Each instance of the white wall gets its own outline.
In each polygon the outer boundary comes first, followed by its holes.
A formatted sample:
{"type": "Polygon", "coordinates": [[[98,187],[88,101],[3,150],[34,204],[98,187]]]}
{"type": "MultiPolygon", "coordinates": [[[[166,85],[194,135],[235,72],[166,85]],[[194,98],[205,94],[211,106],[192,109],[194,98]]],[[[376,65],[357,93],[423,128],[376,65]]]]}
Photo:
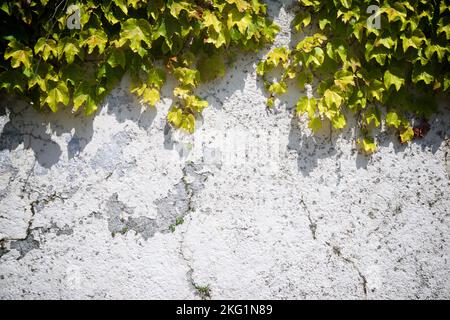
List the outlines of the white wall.
{"type": "MultiPolygon", "coordinates": [[[[314,137],[304,124],[292,119],[292,107],[301,92],[294,90],[280,101],[278,113],[267,113],[261,82],[255,78],[255,65],[269,48],[257,54],[242,54],[224,78],[202,86],[197,93],[210,103],[195,134],[189,137],[167,130],[165,119],[171,100],[172,80],[164,88],[164,100],[154,109],[142,109],[138,101],[127,92],[127,79],[111,93],[94,119],[65,112],[44,115],[10,98],[1,100],[0,146],[0,299],[23,298],[202,298],[194,286],[209,286],[212,298],[450,298],[450,198],[449,191],[450,165],[447,161],[449,146],[449,101],[443,101],[442,114],[431,120],[432,130],[425,139],[402,147],[390,132],[380,134],[379,151],[370,158],[357,154],[352,126],[339,132],[326,129],[314,137]],[[177,216],[185,221],[169,231],[177,216]]],[[[283,28],[275,45],[290,44],[291,1],[271,1],[270,13],[283,28]]]]}

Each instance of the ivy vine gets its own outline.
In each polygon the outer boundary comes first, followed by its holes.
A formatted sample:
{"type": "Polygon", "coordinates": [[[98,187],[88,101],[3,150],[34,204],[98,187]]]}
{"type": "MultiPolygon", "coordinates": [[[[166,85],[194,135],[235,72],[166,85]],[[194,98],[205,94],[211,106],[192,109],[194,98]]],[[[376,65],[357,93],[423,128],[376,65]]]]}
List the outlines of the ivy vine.
{"type": "MultiPolygon", "coordinates": [[[[13,2],[0,0],[0,89],[29,101],[37,109],[49,109],[54,112],[63,107],[71,107],[75,113],[82,108],[87,115],[93,114],[103,99],[127,72],[131,79],[130,90],[152,107],[160,100],[160,90],[170,72],[177,80],[173,105],[168,114],[168,122],[191,133],[195,128],[195,117],[209,104],[194,93],[199,83],[224,75],[227,62],[236,51],[253,50],[273,41],[279,29],[267,16],[267,7],[259,0],[133,0],[38,1],[22,0],[13,2]]],[[[373,129],[383,124],[396,129],[403,144],[424,132],[411,126],[410,115],[425,120],[436,110],[435,95],[450,91],[450,0],[298,0],[299,11],[292,24],[294,30],[308,34],[291,49],[285,47],[275,48],[257,65],[257,74],[262,77],[269,95],[268,106],[272,107],[277,96],[286,93],[289,81],[295,81],[308,93],[297,101],[297,115],[307,114],[309,127],[314,131],[319,131],[325,121],[330,121],[335,129],[346,127],[346,114],[349,110],[358,117],[361,134],[358,144],[368,154],[377,150],[373,129]],[[268,79],[277,68],[281,75],[275,80],[268,79]]]]}
{"type": "Polygon", "coordinates": [[[94,113],[102,100],[127,71],[131,78],[131,92],[135,93],[147,104],[153,106],[160,100],[160,90],[169,71],[177,79],[178,85],[174,90],[175,101],[168,115],[168,121],[177,127],[193,133],[195,126],[195,115],[200,112],[209,104],[193,93],[199,83],[223,75],[225,71],[226,59],[238,50],[256,50],[265,43],[272,42],[279,28],[266,17],[266,6],[258,0],[114,0],[99,1],[95,0],[79,1],[62,0],[57,2],[48,0],[32,1],[0,1],[0,88],[19,95],[39,109],[49,108],[54,112],[64,106],[71,106],[75,112],[82,108],[89,115],[94,113]]]}
{"type": "Polygon", "coordinates": [[[413,128],[408,118],[427,119],[436,109],[435,95],[450,92],[450,0],[340,0],[299,0],[299,11],[293,22],[293,27],[298,32],[312,31],[312,35],[303,38],[292,50],[283,47],[274,49],[258,64],[257,72],[264,80],[266,89],[269,93],[268,106],[273,106],[275,97],[286,92],[288,80],[296,80],[300,88],[306,88],[309,92],[298,100],[296,111],[299,116],[306,114],[309,120],[308,125],[314,131],[320,130],[324,121],[330,121],[334,128],[340,129],[346,126],[346,111],[356,114],[362,134],[358,142],[363,151],[370,154],[376,150],[376,141],[371,133],[375,127],[380,127],[382,122],[398,131],[402,143],[423,135],[428,126],[413,128]],[[274,81],[266,80],[275,68],[281,69],[281,75],[274,81]],[[314,92],[310,89],[315,79],[320,79],[314,92]],[[385,106],[388,111],[383,114],[381,106],[385,106]]]}

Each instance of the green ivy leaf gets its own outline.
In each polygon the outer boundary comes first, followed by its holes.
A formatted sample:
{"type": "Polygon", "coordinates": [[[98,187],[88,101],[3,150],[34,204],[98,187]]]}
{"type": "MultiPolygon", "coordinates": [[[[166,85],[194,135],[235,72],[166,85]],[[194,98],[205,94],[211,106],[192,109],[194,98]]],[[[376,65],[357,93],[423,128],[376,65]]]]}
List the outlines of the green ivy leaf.
{"type": "Polygon", "coordinates": [[[176,127],[180,127],[183,120],[182,110],[179,108],[174,108],[170,111],[169,112],[167,117],[169,122],[171,123],[176,127]]]}
{"type": "Polygon", "coordinates": [[[124,51],[120,48],[116,48],[112,47],[109,51],[107,55],[107,59],[106,61],[110,66],[114,68],[118,66],[120,66],[123,68],[127,67],[126,66],[126,57],[124,51]]]}
{"type": "Polygon", "coordinates": [[[396,91],[399,91],[402,86],[404,85],[405,81],[405,79],[393,74],[388,70],[387,69],[384,75],[384,84],[387,90],[388,89],[393,85],[395,87],[396,91]]]}
{"type": "Polygon", "coordinates": [[[104,30],[91,28],[84,32],[83,33],[83,37],[82,46],[87,46],[88,48],[88,53],[91,54],[97,47],[100,54],[104,52],[106,44],[107,44],[108,40],[107,34],[103,31],[104,30]]]}
{"type": "Polygon", "coordinates": [[[128,14],[128,10],[127,1],[125,0],[112,0],[115,4],[117,6],[121,9],[123,13],[128,14]]]}
{"type": "Polygon", "coordinates": [[[366,113],[366,122],[369,126],[372,122],[373,123],[375,127],[379,127],[381,123],[381,116],[380,112],[378,108],[370,108],[366,113]]]}
{"type": "Polygon", "coordinates": [[[55,85],[51,85],[50,89],[48,92],[47,96],[44,101],[54,113],[58,110],[58,104],[60,103],[64,105],[68,105],[69,101],[69,92],[67,86],[64,82],[59,82],[55,85]]]}
{"type": "MultiPolygon", "coordinates": [[[[247,13],[242,13],[235,9],[232,9],[228,14],[228,16],[227,25],[229,29],[236,25],[238,29],[241,34],[245,34],[245,33],[248,28],[252,23],[252,17],[247,13]]],[[[220,28],[219,31],[215,30],[220,33],[220,28]]]]}
{"type": "Polygon", "coordinates": [[[409,127],[404,128],[400,134],[400,139],[402,143],[406,143],[414,138],[414,132],[412,127],[408,126],[409,127]]]}
{"type": "Polygon", "coordinates": [[[322,122],[320,118],[312,117],[314,118],[311,118],[308,124],[308,127],[315,133],[317,133],[322,127],[322,122]]]}
{"type": "Polygon", "coordinates": [[[41,53],[42,53],[42,57],[44,61],[46,61],[51,57],[56,57],[58,52],[57,47],[56,41],[52,39],[40,38],[37,42],[34,48],[36,54],[41,53]]]}
{"type": "Polygon", "coordinates": [[[281,95],[287,92],[287,87],[285,82],[275,82],[269,86],[269,92],[273,93],[274,94],[281,95]]]}
{"type": "Polygon", "coordinates": [[[120,38],[119,43],[121,46],[128,41],[131,49],[142,57],[146,54],[146,50],[142,47],[142,43],[145,43],[150,49],[152,45],[152,31],[149,22],[143,19],[138,19],[130,18],[123,23],[121,27],[120,38]]]}
{"type": "Polygon", "coordinates": [[[346,125],[346,120],[344,115],[340,113],[339,113],[331,119],[333,127],[337,129],[341,129],[345,127],[346,125]]]}
{"type": "Polygon", "coordinates": [[[4,55],[5,60],[11,59],[11,66],[16,69],[22,65],[28,69],[31,67],[31,62],[33,54],[31,49],[27,47],[16,41],[9,41],[7,49],[4,55]]]}
{"type": "Polygon", "coordinates": [[[63,37],[58,43],[57,50],[57,55],[60,57],[65,56],[66,61],[68,64],[72,64],[75,60],[75,56],[79,56],[82,57],[78,43],[74,38],[67,37],[63,37]]]}
{"type": "Polygon", "coordinates": [[[386,116],[386,123],[389,127],[390,126],[397,128],[401,125],[401,121],[399,118],[398,114],[395,112],[389,112],[386,116]]]}
{"type": "Polygon", "coordinates": [[[198,70],[196,70],[184,67],[174,68],[174,75],[177,79],[179,81],[184,85],[189,85],[193,87],[196,87],[200,79],[200,74],[198,70]]]}
{"type": "Polygon", "coordinates": [[[297,114],[307,113],[311,120],[314,116],[316,112],[316,107],[317,103],[315,98],[308,99],[308,97],[304,96],[299,99],[296,106],[296,110],[297,114]]]}
{"type": "Polygon", "coordinates": [[[94,89],[90,84],[86,82],[81,82],[76,88],[73,95],[73,105],[74,103],[73,110],[77,112],[79,108],[84,105],[85,107],[85,114],[89,115],[93,114],[97,110],[96,97],[96,93],[94,89]]]}
{"type": "Polygon", "coordinates": [[[371,137],[365,137],[362,139],[358,140],[358,143],[363,151],[367,154],[371,154],[375,152],[376,152],[377,146],[374,139],[371,137]]]}
{"type": "Polygon", "coordinates": [[[324,100],[325,102],[328,107],[334,109],[338,109],[342,104],[344,100],[342,96],[340,95],[335,91],[328,89],[327,89],[324,94],[324,100]]]}

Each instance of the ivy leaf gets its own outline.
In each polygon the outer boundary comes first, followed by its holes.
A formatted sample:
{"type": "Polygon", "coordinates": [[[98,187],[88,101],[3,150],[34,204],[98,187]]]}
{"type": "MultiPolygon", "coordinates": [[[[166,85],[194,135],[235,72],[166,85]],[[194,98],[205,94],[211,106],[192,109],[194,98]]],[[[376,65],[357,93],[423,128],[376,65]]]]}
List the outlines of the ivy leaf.
{"type": "Polygon", "coordinates": [[[407,18],[406,9],[400,5],[395,6],[397,5],[392,6],[385,4],[382,9],[383,12],[387,14],[388,21],[391,23],[391,22],[400,21],[403,25],[406,21],[406,16],[407,18]]]}
{"type": "Polygon", "coordinates": [[[164,71],[164,70],[157,68],[152,68],[148,71],[147,75],[147,79],[146,83],[159,89],[162,87],[166,80],[166,75],[164,71]]]}
{"type": "Polygon", "coordinates": [[[224,33],[222,29],[222,24],[215,14],[211,13],[208,9],[203,14],[203,26],[207,28],[208,32],[208,37],[205,41],[206,43],[210,43],[214,44],[216,48],[220,48],[222,46],[226,44],[226,38],[224,33]]]}
{"type": "Polygon", "coordinates": [[[443,81],[443,87],[444,89],[442,90],[447,91],[450,87],[450,79],[446,78],[443,81]]]}
{"type": "Polygon", "coordinates": [[[58,52],[57,47],[56,41],[52,39],[40,38],[37,42],[34,48],[35,53],[37,54],[42,52],[42,57],[44,61],[47,61],[51,56],[56,57],[58,52]]]}
{"type": "Polygon", "coordinates": [[[108,40],[108,38],[106,34],[103,30],[94,28],[89,29],[83,33],[83,37],[82,46],[87,46],[88,48],[88,52],[90,55],[93,51],[97,47],[100,54],[104,52],[106,44],[107,44],[108,40]]]}
{"type": "Polygon", "coordinates": [[[108,53],[106,62],[112,67],[114,68],[118,66],[120,66],[125,69],[126,63],[126,57],[124,51],[120,48],[111,48],[108,53]]]}
{"type": "Polygon", "coordinates": [[[346,89],[350,86],[355,86],[354,76],[352,72],[344,70],[340,70],[335,74],[335,78],[334,81],[335,85],[343,91],[348,90],[346,89]]]}
{"type": "Polygon", "coordinates": [[[311,118],[308,124],[308,127],[315,133],[317,133],[322,127],[322,122],[320,118],[312,117],[314,118],[311,118]]]}
{"type": "Polygon", "coordinates": [[[235,24],[238,28],[238,29],[241,34],[245,34],[246,31],[248,27],[252,24],[252,20],[251,16],[247,13],[242,13],[236,10],[237,9],[232,9],[228,14],[228,16],[227,25],[230,30],[235,24]]]}
{"type": "Polygon", "coordinates": [[[365,89],[369,101],[381,101],[385,90],[384,86],[382,82],[378,80],[375,80],[368,84],[368,85],[365,89]]]}
{"type": "Polygon", "coordinates": [[[68,105],[69,101],[69,92],[67,86],[65,82],[58,82],[57,84],[52,86],[52,87],[48,92],[47,96],[44,101],[54,113],[58,110],[58,104],[60,103],[64,105],[68,105]]]}
{"type": "Polygon", "coordinates": [[[344,8],[349,9],[350,9],[352,2],[352,0],[342,0],[340,1],[344,8]]]}
{"type": "Polygon", "coordinates": [[[193,115],[189,113],[185,114],[181,109],[181,108],[174,107],[169,112],[167,118],[169,122],[173,125],[178,128],[181,128],[190,133],[194,132],[195,128],[195,118],[193,115]]]}
{"type": "Polygon", "coordinates": [[[205,10],[203,14],[203,25],[208,28],[209,27],[217,33],[221,33],[222,29],[222,24],[215,14],[211,13],[209,10],[205,10]]]}
{"type": "Polygon", "coordinates": [[[325,56],[324,55],[324,51],[319,47],[315,47],[312,52],[312,53],[307,55],[306,63],[305,64],[307,67],[313,64],[316,66],[321,66],[324,61],[325,56]]]}
{"type": "Polygon", "coordinates": [[[269,92],[279,95],[281,95],[287,92],[286,82],[275,82],[269,86],[269,92]]]}
{"type": "Polygon", "coordinates": [[[389,112],[386,116],[386,123],[389,127],[390,126],[397,128],[401,125],[401,121],[399,118],[397,113],[395,112],[389,112]]]}
{"type": "Polygon", "coordinates": [[[250,4],[247,1],[243,0],[224,0],[230,4],[235,4],[238,10],[242,12],[243,12],[250,8],[250,4]]]}
{"type": "Polygon", "coordinates": [[[435,53],[438,58],[438,62],[442,62],[447,52],[448,55],[448,48],[435,44],[436,45],[428,45],[425,50],[425,55],[429,60],[435,53]]]}
{"type": "Polygon", "coordinates": [[[195,131],[195,117],[191,114],[189,114],[185,116],[180,127],[187,131],[187,132],[192,133],[195,131]]]}
{"type": "MultiPolygon", "coordinates": [[[[292,24],[298,33],[299,32],[302,30],[302,27],[308,27],[306,26],[310,25],[311,21],[312,18],[310,13],[306,11],[302,11],[295,16],[293,21],[292,24]]],[[[322,26],[321,29],[323,29],[322,26]]]]}
{"type": "Polygon", "coordinates": [[[124,12],[122,13],[128,14],[128,7],[126,2],[128,1],[124,0],[112,0],[115,4],[117,6],[124,12]]]}
{"type": "Polygon", "coordinates": [[[75,39],[68,37],[63,37],[58,43],[57,52],[59,57],[61,57],[64,55],[67,62],[69,64],[73,63],[75,59],[75,56],[80,56],[81,54],[80,49],[78,43],[75,39]]]}
{"type": "Polygon", "coordinates": [[[159,90],[158,90],[154,88],[146,88],[143,93],[142,96],[143,101],[147,103],[151,106],[155,106],[156,104],[160,99],[160,95],[159,90]]]}
{"type": "Polygon", "coordinates": [[[204,41],[207,43],[215,44],[213,45],[217,48],[219,48],[225,45],[227,41],[223,32],[217,32],[213,30],[211,30],[208,32],[208,36],[210,36],[204,41]]]}
{"type": "Polygon", "coordinates": [[[404,129],[400,134],[400,137],[401,143],[406,143],[414,138],[414,131],[412,127],[410,126],[409,126],[405,128],[404,129]]]}
{"type": "Polygon", "coordinates": [[[47,63],[43,62],[41,62],[35,73],[29,78],[28,82],[28,86],[29,88],[33,88],[34,86],[38,85],[40,89],[44,92],[47,92],[47,85],[48,81],[52,81],[57,82],[59,81],[58,75],[55,72],[53,66],[47,63]]]}
{"type": "Polygon", "coordinates": [[[190,12],[192,11],[191,5],[190,3],[183,1],[179,1],[181,2],[172,2],[172,4],[170,6],[170,12],[172,16],[178,19],[180,14],[183,10],[189,13],[190,12]]]}
{"type": "Polygon", "coordinates": [[[74,92],[73,97],[73,105],[74,103],[73,109],[76,113],[81,106],[85,105],[85,113],[88,115],[93,114],[97,109],[96,101],[95,100],[96,94],[94,88],[87,82],[83,82],[77,86],[74,92]]]}
{"type": "Polygon", "coordinates": [[[402,41],[403,50],[406,54],[407,49],[411,47],[416,49],[420,48],[423,42],[425,42],[425,37],[423,36],[417,36],[419,35],[408,37],[404,34],[403,33],[400,37],[400,38],[402,41]]]}
{"type": "Polygon", "coordinates": [[[388,70],[387,69],[384,75],[384,84],[387,90],[388,89],[393,85],[398,92],[403,85],[404,85],[405,81],[405,79],[395,75],[388,70]]]}
{"type": "Polygon", "coordinates": [[[189,88],[183,87],[175,87],[173,91],[174,96],[180,98],[184,98],[190,94],[191,90],[189,88]]]}
{"type": "Polygon", "coordinates": [[[262,76],[267,72],[266,69],[266,62],[264,61],[260,61],[257,65],[256,71],[257,75],[262,76]]]}
{"type": "Polygon", "coordinates": [[[8,47],[4,55],[5,60],[11,59],[11,66],[16,69],[22,65],[28,70],[31,66],[31,62],[33,54],[31,49],[25,46],[18,42],[13,40],[8,43],[8,47]]]}
{"type": "Polygon", "coordinates": [[[174,108],[170,111],[169,112],[167,117],[169,122],[171,123],[176,127],[180,127],[181,124],[183,119],[182,110],[179,108],[174,108]]]}
{"type": "Polygon", "coordinates": [[[197,86],[198,83],[200,79],[200,75],[198,70],[183,67],[179,67],[174,69],[174,76],[184,85],[190,85],[194,87],[197,86]]]}
{"type": "Polygon", "coordinates": [[[358,140],[358,143],[363,151],[367,154],[371,154],[375,152],[376,152],[377,146],[374,139],[371,137],[365,137],[362,139],[358,140]]]}
{"type": "Polygon", "coordinates": [[[279,47],[281,48],[276,48],[268,54],[268,55],[266,59],[266,64],[270,67],[275,67],[279,65],[280,64],[284,66],[288,61],[290,52],[287,48],[283,47],[279,47]]]}
{"type": "Polygon", "coordinates": [[[328,89],[327,89],[324,94],[324,98],[326,105],[330,108],[337,109],[340,107],[344,100],[342,96],[341,96],[336,92],[332,90],[328,89]]]}
{"type": "Polygon", "coordinates": [[[145,55],[145,49],[141,47],[143,42],[147,44],[148,48],[151,48],[152,42],[152,33],[150,24],[146,20],[142,19],[138,19],[130,18],[123,23],[121,27],[120,38],[119,42],[122,46],[125,42],[129,41],[130,47],[134,52],[138,53],[141,57],[145,55]]]}
{"type": "Polygon", "coordinates": [[[340,113],[339,113],[330,120],[332,120],[332,124],[334,128],[339,129],[340,129],[344,128],[346,124],[346,120],[344,115],[340,113]]]}
{"type": "Polygon", "coordinates": [[[379,127],[381,122],[381,116],[380,112],[378,108],[370,108],[366,113],[366,122],[369,126],[372,122],[375,126],[375,127],[379,127]]]}
{"type": "Polygon", "coordinates": [[[194,95],[187,95],[184,99],[184,103],[185,107],[199,113],[203,111],[203,109],[207,107],[208,106],[208,102],[204,100],[203,100],[198,97],[194,95]]]}
{"type": "Polygon", "coordinates": [[[348,107],[352,110],[359,110],[359,108],[365,109],[364,108],[366,107],[367,103],[367,99],[363,91],[358,89],[353,91],[353,94],[352,94],[347,102],[348,107]]]}
{"type": "Polygon", "coordinates": [[[426,68],[420,65],[416,64],[413,69],[412,78],[411,78],[413,83],[418,83],[419,81],[423,81],[424,83],[428,85],[432,83],[434,81],[434,77],[430,68],[426,68]]]}
{"type": "Polygon", "coordinates": [[[444,33],[446,37],[446,40],[450,40],[450,24],[448,23],[444,24],[443,20],[442,22],[442,25],[439,26],[437,30],[437,34],[439,34],[444,33]]]}
{"type": "Polygon", "coordinates": [[[316,107],[317,103],[315,98],[308,99],[308,97],[304,96],[299,99],[296,106],[296,110],[297,114],[307,113],[311,120],[314,116],[316,112],[316,107]]]}

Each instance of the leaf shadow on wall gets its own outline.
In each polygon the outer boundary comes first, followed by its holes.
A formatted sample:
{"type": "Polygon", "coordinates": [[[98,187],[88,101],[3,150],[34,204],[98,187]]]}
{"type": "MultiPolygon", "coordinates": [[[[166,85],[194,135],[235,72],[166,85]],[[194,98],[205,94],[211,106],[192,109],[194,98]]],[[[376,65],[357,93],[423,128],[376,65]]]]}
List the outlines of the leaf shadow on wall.
{"type": "Polygon", "coordinates": [[[63,153],[60,144],[54,138],[64,136],[65,142],[67,146],[67,155],[70,160],[80,154],[91,140],[93,135],[93,118],[84,116],[83,114],[72,114],[68,108],[62,110],[55,114],[48,112],[41,112],[34,109],[28,104],[11,97],[2,97],[0,107],[0,117],[9,117],[0,134],[0,152],[4,150],[14,151],[23,143],[23,149],[31,149],[34,153],[36,162],[43,168],[49,169],[58,163],[63,153]]]}
{"type": "MultiPolygon", "coordinates": [[[[153,122],[157,114],[157,109],[146,105],[142,105],[138,97],[130,92],[129,85],[130,87],[130,81],[128,77],[124,76],[120,84],[111,92],[107,96],[102,103],[107,105],[107,113],[114,116],[119,123],[122,123],[128,120],[135,122],[142,130],[148,130],[153,122]]],[[[164,86],[161,92],[161,97],[165,96],[165,88],[164,86]]]]}

